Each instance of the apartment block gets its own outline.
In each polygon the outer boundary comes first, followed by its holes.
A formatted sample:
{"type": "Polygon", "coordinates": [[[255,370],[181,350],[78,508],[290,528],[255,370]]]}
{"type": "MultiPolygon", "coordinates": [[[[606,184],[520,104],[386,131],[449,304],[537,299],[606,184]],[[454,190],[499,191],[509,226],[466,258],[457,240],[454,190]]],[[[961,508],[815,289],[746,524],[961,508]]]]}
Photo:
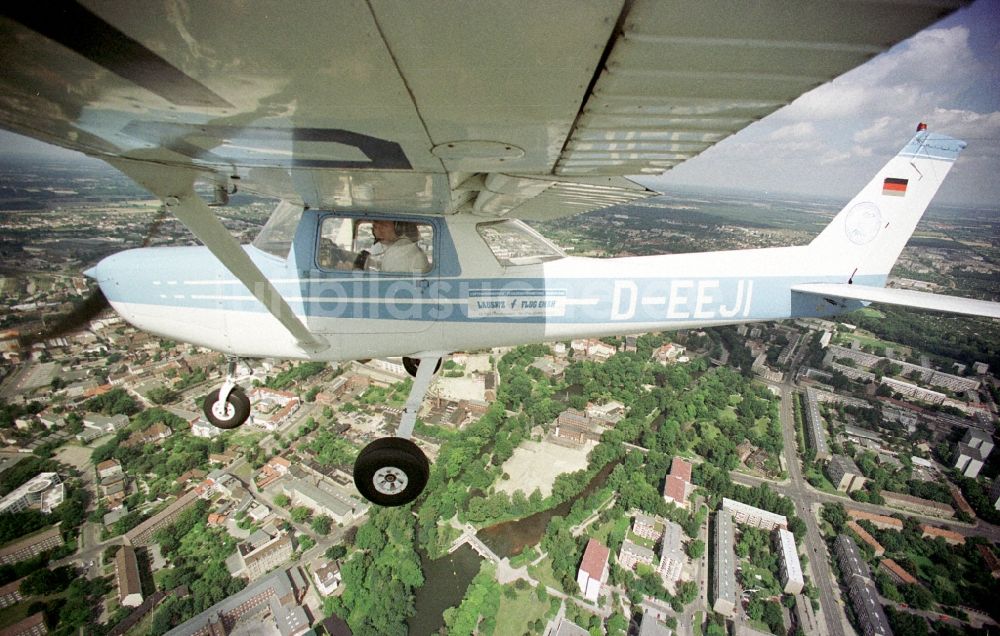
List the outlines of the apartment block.
{"type": "Polygon", "coordinates": [[[737,523],[771,531],[778,527],[787,529],[788,522],[786,517],[731,499],[723,498],[722,509],[730,513],[733,519],[737,523]]]}
{"type": "Polygon", "coordinates": [[[733,519],[732,515],[724,509],[715,514],[714,549],[715,557],[713,566],[714,570],[714,580],[713,593],[714,599],[713,610],[718,613],[730,618],[734,617],[737,600],[736,587],[734,546],[735,542],[733,519]]]}
{"type": "Polygon", "coordinates": [[[784,528],[778,528],[775,534],[775,542],[780,556],[779,571],[784,593],[799,594],[805,585],[799,557],[793,534],[784,528]]]}

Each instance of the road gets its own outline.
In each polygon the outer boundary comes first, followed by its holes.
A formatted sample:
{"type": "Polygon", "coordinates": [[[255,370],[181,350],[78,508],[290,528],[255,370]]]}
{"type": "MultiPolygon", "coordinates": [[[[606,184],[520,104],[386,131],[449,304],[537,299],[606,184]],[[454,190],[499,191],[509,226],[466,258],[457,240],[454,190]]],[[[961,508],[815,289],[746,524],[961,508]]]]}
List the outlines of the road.
{"type": "MultiPolygon", "coordinates": [[[[801,473],[792,399],[794,395],[794,386],[789,381],[777,387],[781,390],[780,415],[787,468],[789,476],[788,484],[780,488],[787,497],[794,503],[797,516],[804,520],[807,528],[805,543],[813,576],[812,582],[818,590],[823,615],[830,636],[845,636],[843,622],[845,617],[842,607],[837,601],[834,591],[835,581],[829,566],[829,555],[812,508],[814,501],[809,495],[810,490],[801,473]]],[[[790,379],[795,374],[789,374],[790,379]]]]}

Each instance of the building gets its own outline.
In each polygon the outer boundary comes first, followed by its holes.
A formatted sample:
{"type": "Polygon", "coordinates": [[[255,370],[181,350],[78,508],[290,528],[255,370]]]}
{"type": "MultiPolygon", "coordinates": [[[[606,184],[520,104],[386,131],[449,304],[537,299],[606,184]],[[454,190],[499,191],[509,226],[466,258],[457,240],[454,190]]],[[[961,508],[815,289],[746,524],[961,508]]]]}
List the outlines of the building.
{"type": "Polygon", "coordinates": [[[714,548],[715,558],[713,567],[714,573],[713,595],[714,597],[713,610],[718,613],[730,618],[734,616],[737,602],[734,547],[735,541],[732,515],[727,510],[721,510],[715,516],[714,548]]]}
{"type": "Polygon", "coordinates": [[[142,604],[143,600],[138,564],[135,551],[131,546],[123,546],[116,554],[114,563],[116,580],[119,592],[118,596],[121,606],[136,607],[142,604]]]}
{"type": "Polygon", "coordinates": [[[928,524],[921,524],[920,529],[922,533],[922,538],[942,538],[947,543],[951,545],[963,545],[966,540],[964,536],[956,532],[949,530],[932,526],[928,524]]]}
{"type": "Polygon", "coordinates": [[[992,436],[979,428],[969,427],[966,432],[961,441],[971,447],[979,449],[983,452],[984,457],[988,456],[991,452],[994,446],[992,436]]]}
{"type": "Polygon", "coordinates": [[[848,535],[840,534],[834,541],[834,551],[843,577],[847,582],[854,576],[871,579],[871,573],[869,568],[855,542],[848,535]]]}
{"type": "Polygon", "coordinates": [[[190,429],[191,434],[196,437],[207,438],[209,439],[217,437],[222,434],[222,430],[216,427],[204,419],[200,419],[193,423],[190,429]]]}
{"type": "Polygon", "coordinates": [[[23,619],[1,630],[0,631],[0,636],[43,636],[49,633],[44,621],[44,612],[38,612],[23,619]]]}
{"type": "Polygon", "coordinates": [[[965,477],[976,478],[979,474],[985,463],[986,458],[981,449],[972,447],[959,441],[956,446],[954,469],[955,468],[960,471],[965,477]]]}
{"type": "Polygon", "coordinates": [[[307,579],[297,567],[286,570],[280,570],[250,584],[246,588],[216,604],[166,633],[166,636],[214,636],[228,634],[239,623],[248,623],[253,619],[268,616],[267,622],[275,627],[281,636],[299,636],[309,632],[311,619],[305,608],[301,606],[308,587],[307,579]]]}
{"type": "Polygon", "coordinates": [[[0,548],[0,565],[12,564],[30,559],[44,552],[65,545],[58,526],[53,526],[46,530],[41,530],[26,537],[10,543],[0,548]]]}
{"type": "Polygon", "coordinates": [[[914,577],[891,558],[882,558],[879,564],[879,570],[885,573],[898,584],[917,584],[917,579],[914,577]]]}
{"type": "Polygon", "coordinates": [[[848,586],[849,590],[849,596],[863,636],[891,636],[893,633],[889,625],[888,620],[880,603],[878,593],[875,585],[870,578],[855,577],[848,586]]]}
{"type": "Polygon", "coordinates": [[[652,354],[652,359],[664,366],[671,364],[688,362],[690,360],[685,356],[686,348],[675,343],[668,343],[655,350],[652,354]]]}
{"type": "Polygon", "coordinates": [[[658,540],[662,534],[663,521],[659,521],[655,518],[641,513],[636,513],[633,518],[632,527],[633,534],[654,541],[658,540]]]}
{"type": "Polygon", "coordinates": [[[51,513],[53,509],[63,502],[65,494],[64,487],[57,473],[50,472],[39,474],[14,490],[0,500],[0,514],[19,512],[31,508],[37,509],[46,514],[51,513]]]}
{"type": "Polygon", "coordinates": [[[834,541],[834,550],[843,579],[847,587],[854,612],[859,624],[860,632],[864,636],[891,636],[892,632],[888,625],[888,621],[878,600],[878,594],[871,577],[871,573],[855,542],[848,535],[840,534],[834,541]]]}
{"type": "Polygon", "coordinates": [[[121,463],[114,459],[109,459],[97,464],[96,469],[97,475],[99,480],[103,480],[114,476],[123,474],[121,463]]]}
{"type": "Polygon", "coordinates": [[[731,499],[723,498],[722,509],[730,513],[733,519],[737,523],[771,531],[778,527],[787,529],[787,518],[783,516],[731,499]]]}
{"type": "Polygon", "coordinates": [[[112,434],[128,426],[129,420],[126,415],[105,416],[98,413],[87,412],[83,414],[82,419],[85,428],[91,429],[100,435],[108,434],[112,434]]]}
{"type": "Polygon", "coordinates": [[[995,509],[1000,510],[1000,476],[996,477],[991,486],[989,496],[989,500],[992,502],[995,509]]]}
{"type": "Polygon", "coordinates": [[[866,530],[854,520],[849,520],[847,525],[861,540],[872,548],[876,557],[882,556],[885,552],[885,548],[866,530]]]}
{"type": "Polygon", "coordinates": [[[601,586],[606,582],[609,572],[608,560],[610,553],[608,548],[594,539],[589,539],[578,573],[577,582],[586,600],[597,603],[601,586]]]}
{"type": "Polygon", "coordinates": [[[637,563],[642,563],[652,566],[655,559],[655,553],[650,549],[626,539],[622,543],[618,557],[618,564],[623,568],[634,571],[637,563]]]}
{"type": "Polygon", "coordinates": [[[687,508],[688,504],[687,497],[693,487],[691,483],[692,473],[692,465],[682,458],[675,456],[672,461],[671,470],[665,480],[663,496],[666,501],[682,508],[687,508]]]}
{"type": "Polygon", "coordinates": [[[644,609],[639,625],[639,630],[636,636],[672,636],[672,631],[658,620],[656,613],[648,609],[644,609]]]}
{"type": "Polygon", "coordinates": [[[317,514],[330,516],[336,523],[346,524],[363,514],[367,511],[367,506],[357,498],[352,496],[343,488],[337,484],[325,479],[314,479],[315,483],[299,477],[294,477],[282,483],[282,492],[291,498],[295,506],[306,506],[310,508],[317,514]]]}
{"type": "Polygon", "coordinates": [[[826,467],[827,474],[833,484],[839,491],[846,492],[852,492],[863,487],[866,480],[862,475],[860,470],[851,458],[841,455],[834,455],[830,459],[826,467]]]}
{"type": "Polygon", "coordinates": [[[245,576],[251,581],[262,576],[271,570],[281,565],[291,558],[293,551],[293,545],[290,533],[279,533],[273,537],[264,531],[257,531],[245,541],[237,545],[236,558],[231,561],[227,560],[227,564],[237,563],[240,569],[231,570],[233,576],[245,576]]]}
{"type": "Polygon", "coordinates": [[[876,527],[880,529],[887,530],[902,531],[903,527],[903,521],[894,517],[880,515],[856,509],[847,508],[846,512],[853,520],[865,520],[870,522],[876,527]]]}
{"type": "Polygon", "coordinates": [[[126,538],[131,545],[138,547],[148,546],[153,543],[152,537],[155,532],[161,528],[173,523],[181,513],[196,502],[200,494],[198,488],[189,490],[163,510],[126,533],[126,538]]]}
{"type": "Polygon", "coordinates": [[[976,518],[976,513],[964,496],[959,487],[954,484],[949,482],[948,487],[955,507],[961,512],[965,514],[972,519],[976,518]]]}
{"type": "Polygon", "coordinates": [[[0,609],[6,608],[22,601],[23,597],[20,592],[20,584],[25,580],[22,578],[0,587],[0,609]]]}
{"type": "Polygon", "coordinates": [[[778,528],[775,534],[775,543],[780,555],[779,566],[780,577],[784,592],[790,594],[800,594],[804,586],[804,578],[796,545],[793,534],[784,528],[778,528]]]}
{"type": "Polygon", "coordinates": [[[923,388],[913,384],[901,381],[888,377],[883,377],[881,381],[882,385],[886,386],[895,393],[898,393],[906,397],[931,404],[942,404],[945,400],[947,396],[942,393],[928,389],[923,388]]]}
{"type": "Polygon", "coordinates": [[[826,625],[818,621],[809,598],[801,595],[795,595],[795,602],[794,612],[795,620],[795,626],[803,633],[809,635],[817,635],[826,633],[826,625]]]}
{"type": "Polygon", "coordinates": [[[586,629],[575,624],[564,617],[561,617],[551,636],[590,636],[590,632],[586,629]]]}
{"type": "Polygon", "coordinates": [[[319,592],[324,595],[328,595],[333,594],[342,582],[342,577],[339,563],[335,561],[329,561],[313,569],[313,579],[319,592]]]}
{"type": "Polygon", "coordinates": [[[675,582],[680,579],[683,566],[686,561],[686,557],[682,545],[682,530],[679,525],[671,521],[666,521],[666,526],[662,537],[660,558],[657,570],[666,582],[675,582]]]}
{"type": "Polygon", "coordinates": [[[898,508],[908,510],[922,514],[947,518],[955,517],[955,511],[950,505],[935,501],[912,496],[907,494],[888,491],[882,491],[881,494],[887,505],[898,508]]]}
{"type": "Polygon", "coordinates": [[[815,451],[815,459],[818,461],[825,461],[830,459],[831,455],[828,444],[826,430],[820,414],[819,405],[819,400],[816,391],[809,387],[806,391],[806,406],[805,410],[806,422],[806,427],[809,437],[810,442],[815,451]]]}
{"type": "Polygon", "coordinates": [[[991,547],[985,544],[977,544],[976,546],[977,550],[983,558],[993,578],[1000,578],[1000,558],[998,558],[991,547]]]}

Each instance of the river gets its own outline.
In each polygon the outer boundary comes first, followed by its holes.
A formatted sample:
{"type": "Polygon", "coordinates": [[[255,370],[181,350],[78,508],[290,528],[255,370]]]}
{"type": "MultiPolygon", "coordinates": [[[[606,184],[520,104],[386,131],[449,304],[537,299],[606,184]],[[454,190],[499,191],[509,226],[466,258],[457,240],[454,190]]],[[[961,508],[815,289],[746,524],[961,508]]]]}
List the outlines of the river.
{"type": "Polygon", "coordinates": [[[477,553],[467,545],[462,545],[455,552],[435,560],[430,560],[425,553],[420,552],[421,566],[425,582],[415,593],[415,605],[416,613],[408,622],[409,636],[435,636],[444,625],[443,613],[447,608],[457,606],[462,600],[471,581],[479,571],[481,559],[477,553]]]}
{"type": "Polygon", "coordinates": [[[575,502],[580,498],[588,496],[603,485],[618,462],[611,462],[595,475],[590,482],[579,494],[557,506],[531,515],[522,519],[504,522],[479,530],[476,535],[501,558],[514,556],[521,553],[525,548],[537,544],[541,539],[552,517],[557,516],[566,516],[575,502]]]}

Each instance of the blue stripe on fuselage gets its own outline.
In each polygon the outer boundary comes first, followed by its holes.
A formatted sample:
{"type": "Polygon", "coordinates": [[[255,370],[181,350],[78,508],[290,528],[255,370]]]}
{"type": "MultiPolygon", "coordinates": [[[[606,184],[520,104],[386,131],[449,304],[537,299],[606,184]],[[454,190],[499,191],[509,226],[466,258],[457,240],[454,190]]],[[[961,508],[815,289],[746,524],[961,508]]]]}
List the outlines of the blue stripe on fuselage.
{"type": "MultiPolygon", "coordinates": [[[[473,322],[512,324],[565,323],[569,324],[608,323],[612,324],[767,320],[802,315],[831,316],[846,309],[817,298],[793,298],[791,286],[803,283],[842,282],[839,278],[797,277],[663,278],[569,279],[513,278],[507,279],[449,278],[425,281],[410,277],[388,279],[371,276],[355,280],[309,279],[272,282],[296,313],[311,319],[346,319],[473,322]]],[[[265,312],[265,308],[237,281],[231,279],[213,280],[209,277],[199,284],[181,280],[140,281],[133,277],[105,292],[111,301],[244,312],[265,312]]],[[[874,276],[856,278],[856,284],[881,286],[885,278],[874,276]]]]}

